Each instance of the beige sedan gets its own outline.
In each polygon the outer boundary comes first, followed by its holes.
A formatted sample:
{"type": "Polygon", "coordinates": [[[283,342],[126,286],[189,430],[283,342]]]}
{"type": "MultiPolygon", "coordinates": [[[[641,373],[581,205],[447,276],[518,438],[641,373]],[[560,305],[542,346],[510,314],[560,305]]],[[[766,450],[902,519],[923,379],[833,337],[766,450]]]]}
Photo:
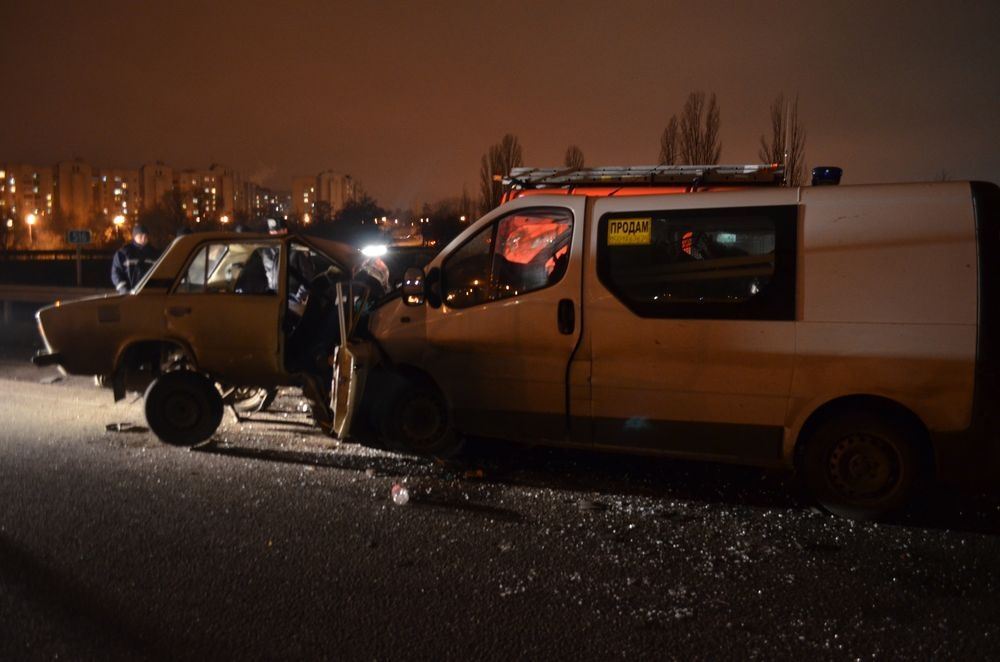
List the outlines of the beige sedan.
{"type": "Polygon", "coordinates": [[[198,233],[177,238],[132,292],[57,303],[39,310],[36,316],[46,349],[34,358],[36,365],[58,365],[67,374],[97,376],[98,382],[112,389],[117,402],[128,392],[144,392],[146,417],[152,431],[164,442],[180,445],[196,444],[209,438],[221,422],[224,398],[242,387],[267,388],[298,385],[313,403],[314,418],[328,430],[333,429],[330,408],[331,360],[345,323],[350,325],[356,305],[339,311],[337,302],[349,299],[338,294],[361,273],[383,285],[388,281],[382,263],[375,263],[350,246],[311,237],[223,233],[198,233]]]}

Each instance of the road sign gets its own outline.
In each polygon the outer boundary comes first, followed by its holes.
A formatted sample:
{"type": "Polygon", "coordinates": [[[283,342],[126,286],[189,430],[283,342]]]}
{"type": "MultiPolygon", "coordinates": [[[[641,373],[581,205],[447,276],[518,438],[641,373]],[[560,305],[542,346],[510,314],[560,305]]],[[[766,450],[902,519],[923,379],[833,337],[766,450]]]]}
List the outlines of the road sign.
{"type": "Polygon", "coordinates": [[[92,232],[88,229],[76,229],[67,231],[67,242],[71,244],[76,244],[76,245],[92,243],[92,232]]]}

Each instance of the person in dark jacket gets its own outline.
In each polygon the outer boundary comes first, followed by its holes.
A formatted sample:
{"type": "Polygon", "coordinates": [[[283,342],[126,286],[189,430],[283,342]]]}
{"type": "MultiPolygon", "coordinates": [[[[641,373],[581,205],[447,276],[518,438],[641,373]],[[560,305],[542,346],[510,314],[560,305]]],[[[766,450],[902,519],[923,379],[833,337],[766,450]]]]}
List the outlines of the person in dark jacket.
{"type": "Polygon", "coordinates": [[[142,225],[136,224],[132,231],[132,240],[117,251],[113,257],[111,275],[112,284],[119,293],[125,293],[133,289],[155,262],[158,257],[158,253],[148,242],[148,233],[142,225]]]}

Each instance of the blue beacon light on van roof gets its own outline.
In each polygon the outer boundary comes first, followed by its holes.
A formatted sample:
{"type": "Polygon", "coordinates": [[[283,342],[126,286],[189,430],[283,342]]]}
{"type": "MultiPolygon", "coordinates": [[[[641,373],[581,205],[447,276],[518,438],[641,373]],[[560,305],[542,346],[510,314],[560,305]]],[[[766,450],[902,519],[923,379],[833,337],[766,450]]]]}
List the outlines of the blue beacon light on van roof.
{"type": "Polygon", "coordinates": [[[812,178],[811,182],[813,186],[828,185],[839,185],[843,172],[842,168],[833,166],[820,166],[812,169],[812,178]]]}

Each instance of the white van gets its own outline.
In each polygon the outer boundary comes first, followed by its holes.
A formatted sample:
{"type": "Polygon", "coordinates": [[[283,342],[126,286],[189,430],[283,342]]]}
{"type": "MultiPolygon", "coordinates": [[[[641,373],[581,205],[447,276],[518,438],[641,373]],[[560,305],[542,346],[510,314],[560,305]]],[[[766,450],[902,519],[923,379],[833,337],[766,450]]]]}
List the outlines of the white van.
{"type": "Polygon", "coordinates": [[[923,478],[946,475],[963,479],[998,459],[996,374],[1000,189],[993,184],[961,182],[885,185],[789,187],[760,185],[780,180],[773,167],[739,168],[656,167],[645,169],[575,171],[569,178],[555,171],[520,170],[512,175],[512,198],[471,225],[422,270],[409,271],[400,296],[373,311],[364,337],[349,344],[356,366],[342,364],[338,422],[358,435],[373,434],[417,452],[445,453],[464,435],[499,437],[526,442],[645,453],[796,469],[827,508],[860,517],[878,516],[901,506],[923,478]]]}

